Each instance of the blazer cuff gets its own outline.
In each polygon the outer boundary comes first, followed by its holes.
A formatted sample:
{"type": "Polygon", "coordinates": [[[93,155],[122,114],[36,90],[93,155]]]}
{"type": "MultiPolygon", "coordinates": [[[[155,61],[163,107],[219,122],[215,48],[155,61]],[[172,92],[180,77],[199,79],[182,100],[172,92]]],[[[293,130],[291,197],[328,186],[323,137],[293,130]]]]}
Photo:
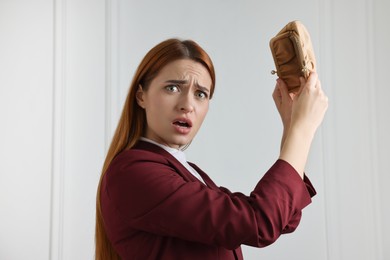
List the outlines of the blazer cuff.
{"type": "Polygon", "coordinates": [[[304,178],[303,180],[309,193],[311,197],[314,197],[317,193],[314,187],[309,179],[306,175],[306,173],[304,174],[304,178]]]}

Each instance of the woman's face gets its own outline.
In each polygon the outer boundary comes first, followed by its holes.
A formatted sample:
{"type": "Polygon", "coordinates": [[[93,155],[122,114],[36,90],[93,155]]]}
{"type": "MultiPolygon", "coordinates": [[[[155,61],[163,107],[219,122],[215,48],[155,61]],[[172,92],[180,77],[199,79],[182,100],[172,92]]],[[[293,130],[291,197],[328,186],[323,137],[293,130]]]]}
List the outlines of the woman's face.
{"type": "Polygon", "coordinates": [[[183,59],[174,61],[166,65],[151,82],[147,90],[144,90],[140,85],[137,95],[137,101],[140,106],[145,109],[147,123],[145,137],[164,145],[176,148],[183,146],[191,142],[198,131],[208,111],[210,91],[212,82],[211,78],[206,68],[200,63],[187,59],[183,59]]]}

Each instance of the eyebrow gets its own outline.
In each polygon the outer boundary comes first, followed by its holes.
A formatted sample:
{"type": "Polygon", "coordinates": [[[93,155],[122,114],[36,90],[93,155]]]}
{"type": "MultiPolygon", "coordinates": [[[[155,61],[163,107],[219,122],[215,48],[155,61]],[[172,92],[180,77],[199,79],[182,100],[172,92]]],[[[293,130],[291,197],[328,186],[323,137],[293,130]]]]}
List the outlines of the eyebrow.
{"type": "MultiPolygon", "coordinates": [[[[174,84],[183,85],[188,84],[188,80],[168,80],[164,83],[174,84]]],[[[200,85],[197,83],[195,83],[196,87],[201,90],[209,93],[210,91],[209,89],[205,87],[200,85]]]]}

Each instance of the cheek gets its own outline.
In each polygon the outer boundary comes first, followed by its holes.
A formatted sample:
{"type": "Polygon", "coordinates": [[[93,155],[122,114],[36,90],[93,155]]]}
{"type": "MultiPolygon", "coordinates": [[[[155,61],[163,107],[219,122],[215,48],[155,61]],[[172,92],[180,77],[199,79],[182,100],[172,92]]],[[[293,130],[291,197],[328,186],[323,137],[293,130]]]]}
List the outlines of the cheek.
{"type": "Polygon", "coordinates": [[[147,104],[145,109],[148,114],[158,116],[158,114],[163,113],[164,108],[168,107],[167,106],[167,102],[161,97],[152,96],[152,97],[147,100],[147,104]]]}
{"type": "Polygon", "coordinates": [[[159,117],[160,119],[161,117],[161,111],[159,111],[158,106],[158,104],[151,102],[145,108],[145,109],[147,124],[150,126],[157,124],[158,124],[159,117]]]}
{"type": "Polygon", "coordinates": [[[200,106],[199,114],[201,121],[202,123],[205,118],[208,112],[209,106],[209,102],[206,103],[208,104],[202,104],[201,108],[200,106]]]}

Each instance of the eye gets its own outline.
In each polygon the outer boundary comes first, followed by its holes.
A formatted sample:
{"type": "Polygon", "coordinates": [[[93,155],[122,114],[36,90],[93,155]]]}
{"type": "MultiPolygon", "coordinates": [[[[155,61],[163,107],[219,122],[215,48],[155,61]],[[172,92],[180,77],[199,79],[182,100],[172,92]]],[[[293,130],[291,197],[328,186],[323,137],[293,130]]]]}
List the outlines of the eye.
{"type": "Polygon", "coordinates": [[[169,85],[164,88],[169,92],[179,92],[179,87],[176,85],[169,85]]]}
{"type": "Polygon", "coordinates": [[[204,92],[199,90],[200,91],[197,91],[195,95],[196,95],[197,98],[202,99],[207,99],[208,97],[207,93],[204,92]]]}

